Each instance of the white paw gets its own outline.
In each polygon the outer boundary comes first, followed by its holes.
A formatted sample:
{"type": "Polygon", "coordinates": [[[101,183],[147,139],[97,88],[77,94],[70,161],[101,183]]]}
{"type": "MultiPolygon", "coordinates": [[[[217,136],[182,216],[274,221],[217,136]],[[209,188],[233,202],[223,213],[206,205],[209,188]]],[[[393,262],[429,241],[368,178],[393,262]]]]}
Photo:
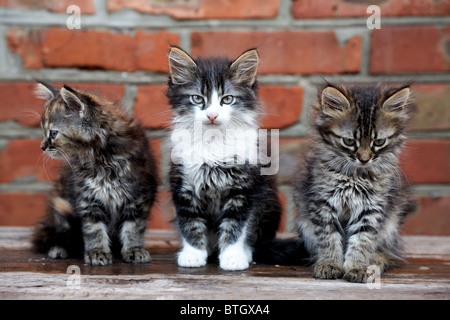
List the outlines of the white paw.
{"type": "Polygon", "coordinates": [[[225,270],[243,270],[248,268],[253,256],[252,251],[245,241],[246,237],[246,232],[244,232],[235,243],[227,246],[222,249],[219,257],[220,267],[225,270]]]}
{"type": "Polygon", "coordinates": [[[67,258],[68,254],[66,250],[63,248],[58,246],[54,246],[53,248],[52,246],[48,252],[48,256],[53,259],[63,259],[67,258]]]}
{"type": "Polygon", "coordinates": [[[184,267],[200,267],[206,265],[208,255],[206,250],[203,250],[195,248],[187,244],[185,244],[181,252],[179,252],[177,261],[179,266],[184,267]]]}
{"type": "Polygon", "coordinates": [[[220,262],[220,267],[225,270],[231,270],[229,271],[238,270],[243,270],[248,268],[249,266],[249,261],[250,263],[248,256],[243,252],[240,253],[236,252],[229,252],[231,253],[227,253],[221,254],[219,258],[220,262]]]}

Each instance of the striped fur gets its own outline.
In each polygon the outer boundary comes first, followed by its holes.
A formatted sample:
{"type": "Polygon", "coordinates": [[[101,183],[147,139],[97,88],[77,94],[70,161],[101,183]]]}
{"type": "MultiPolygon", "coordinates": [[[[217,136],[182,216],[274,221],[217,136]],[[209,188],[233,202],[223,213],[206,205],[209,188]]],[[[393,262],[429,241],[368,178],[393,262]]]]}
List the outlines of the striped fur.
{"type": "Polygon", "coordinates": [[[41,81],[38,85],[37,95],[46,99],[45,109],[41,119],[41,125],[44,136],[40,147],[50,157],[64,160],[59,175],[49,196],[46,218],[37,226],[33,238],[34,247],[39,251],[47,253],[51,258],[62,258],[83,256],[86,264],[103,265],[112,263],[113,252],[120,252],[124,261],[134,263],[149,262],[150,256],[144,246],[143,234],[146,228],[148,215],[155,198],[157,186],[156,165],[144,131],[135,120],[129,117],[117,106],[92,94],[80,92],[67,86],[59,90],[41,81]]]}
{"type": "Polygon", "coordinates": [[[409,191],[403,180],[398,164],[399,155],[405,139],[405,128],[415,108],[410,99],[410,91],[407,85],[393,88],[382,85],[336,85],[328,84],[320,91],[312,149],[305,161],[304,171],[295,186],[295,195],[298,208],[298,226],[300,234],[314,262],[314,277],[328,279],[344,277],[352,282],[365,282],[369,275],[366,271],[368,266],[375,265],[383,271],[401,259],[401,247],[399,235],[399,227],[407,214],[413,210],[413,204],[409,198],[409,191]]]}

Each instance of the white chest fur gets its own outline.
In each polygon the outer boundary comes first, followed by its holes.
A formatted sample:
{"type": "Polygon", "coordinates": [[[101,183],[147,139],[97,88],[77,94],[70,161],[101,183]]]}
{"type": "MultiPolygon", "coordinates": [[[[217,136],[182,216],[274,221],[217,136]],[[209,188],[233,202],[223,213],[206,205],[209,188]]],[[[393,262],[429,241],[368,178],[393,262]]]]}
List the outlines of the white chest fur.
{"type": "Polygon", "coordinates": [[[175,164],[194,165],[201,165],[205,164],[210,165],[225,164],[230,165],[243,164],[247,162],[252,164],[256,164],[258,160],[258,132],[256,128],[248,128],[244,130],[226,129],[214,126],[206,126],[200,122],[195,122],[194,126],[190,129],[184,128],[176,128],[172,131],[171,138],[172,146],[171,159],[175,164]]]}

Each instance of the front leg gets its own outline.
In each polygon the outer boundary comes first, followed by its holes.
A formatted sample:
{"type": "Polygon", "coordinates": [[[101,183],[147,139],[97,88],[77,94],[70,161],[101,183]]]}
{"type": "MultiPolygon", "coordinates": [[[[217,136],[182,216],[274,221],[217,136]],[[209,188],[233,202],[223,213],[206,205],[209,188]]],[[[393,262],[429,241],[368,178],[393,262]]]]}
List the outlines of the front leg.
{"type": "MultiPolygon", "coordinates": [[[[122,245],[121,254],[125,262],[130,263],[146,263],[151,260],[149,252],[145,249],[144,244],[144,234],[146,227],[146,219],[140,219],[136,218],[124,221],[121,226],[119,235],[120,239],[122,245]]],[[[124,215],[129,217],[131,215],[124,215]]]]}
{"type": "Polygon", "coordinates": [[[250,263],[252,260],[252,250],[248,244],[247,235],[248,217],[251,206],[247,198],[235,191],[230,193],[227,200],[222,209],[222,215],[223,219],[219,227],[219,253],[220,251],[219,257],[220,267],[225,270],[243,270],[248,268],[250,263]]]}
{"type": "Polygon", "coordinates": [[[108,234],[108,229],[105,220],[105,213],[97,206],[95,206],[82,216],[82,231],[84,243],[84,262],[88,264],[97,265],[106,265],[112,263],[112,255],[110,247],[110,240],[108,234]]]}
{"type": "Polygon", "coordinates": [[[181,238],[182,250],[178,253],[178,257],[177,261],[179,266],[184,267],[198,267],[206,265],[208,254],[207,248],[208,244],[207,237],[207,229],[206,222],[202,217],[203,215],[200,202],[196,196],[191,192],[184,190],[183,191],[173,192],[172,195],[176,210],[176,221],[181,238]]]}
{"type": "Polygon", "coordinates": [[[344,255],[343,244],[343,232],[336,214],[336,209],[329,204],[324,202],[319,205],[311,203],[309,209],[299,213],[299,226],[300,232],[303,237],[308,250],[315,261],[313,273],[313,277],[323,279],[337,279],[342,277],[344,273],[343,268],[344,255]]]}
{"type": "Polygon", "coordinates": [[[177,218],[178,228],[180,232],[182,240],[182,250],[178,253],[178,257],[177,261],[179,266],[184,267],[200,267],[206,265],[208,256],[207,245],[207,228],[204,220],[200,218],[188,218],[177,212],[178,216],[177,218]]]}
{"type": "Polygon", "coordinates": [[[381,230],[381,225],[385,218],[384,213],[379,209],[371,208],[362,211],[356,220],[347,228],[349,235],[347,248],[345,254],[345,258],[344,267],[345,273],[344,277],[351,282],[366,282],[369,276],[367,269],[370,265],[376,261],[378,241],[377,239],[381,230]]]}

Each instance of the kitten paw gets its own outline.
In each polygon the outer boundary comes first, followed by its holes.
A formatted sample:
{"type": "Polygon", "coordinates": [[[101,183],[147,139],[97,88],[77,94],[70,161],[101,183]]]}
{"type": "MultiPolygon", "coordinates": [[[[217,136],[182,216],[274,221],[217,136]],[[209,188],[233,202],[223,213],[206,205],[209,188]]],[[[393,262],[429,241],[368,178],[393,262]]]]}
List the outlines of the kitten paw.
{"type": "Polygon", "coordinates": [[[323,262],[319,262],[321,263],[317,263],[314,267],[314,271],[313,276],[314,278],[325,279],[338,279],[342,277],[344,273],[342,267],[337,264],[333,263],[323,262]]]}
{"type": "Polygon", "coordinates": [[[200,267],[206,265],[207,261],[207,252],[202,250],[191,247],[186,248],[185,246],[182,251],[178,254],[178,265],[182,267],[200,267]]]}
{"type": "Polygon", "coordinates": [[[85,252],[84,257],[84,263],[94,265],[105,265],[112,264],[112,256],[111,252],[102,250],[100,249],[96,249],[98,250],[92,250],[85,252]]]}
{"type": "Polygon", "coordinates": [[[349,281],[349,282],[360,283],[365,283],[369,277],[371,275],[367,272],[367,268],[363,267],[357,267],[349,269],[344,275],[343,278],[349,281]]]}
{"type": "Polygon", "coordinates": [[[64,259],[68,257],[68,253],[67,252],[63,247],[55,246],[53,248],[52,246],[48,252],[48,257],[52,258],[53,259],[64,259]]]}
{"type": "Polygon", "coordinates": [[[151,260],[150,253],[144,248],[134,247],[136,248],[130,248],[124,251],[122,254],[124,261],[128,263],[146,263],[150,261],[151,260]]]}
{"type": "Polygon", "coordinates": [[[249,266],[249,261],[248,256],[244,254],[235,253],[233,254],[223,254],[219,257],[220,265],[222,269],[231,271],[242,270],[247,269],[249,266]]]}

